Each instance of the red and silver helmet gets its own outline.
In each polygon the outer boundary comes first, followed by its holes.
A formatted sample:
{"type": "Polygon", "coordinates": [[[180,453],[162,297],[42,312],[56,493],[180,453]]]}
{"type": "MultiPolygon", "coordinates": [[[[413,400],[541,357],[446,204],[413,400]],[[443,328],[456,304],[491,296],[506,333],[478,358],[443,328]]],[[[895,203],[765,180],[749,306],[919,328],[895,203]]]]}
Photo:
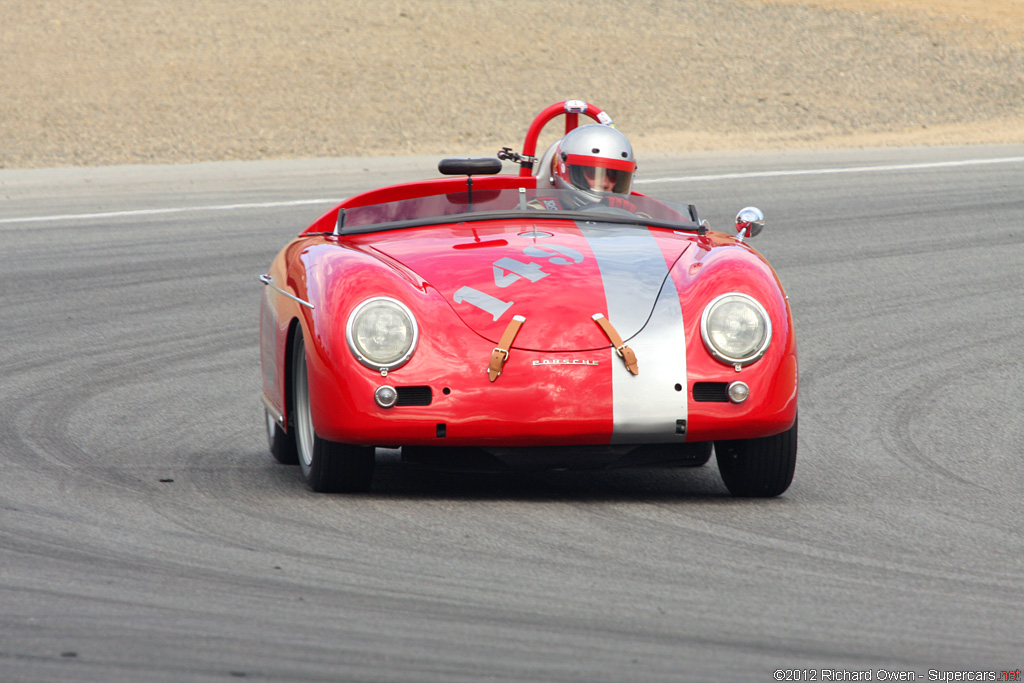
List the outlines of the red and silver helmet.
{"type": "Polygon", "coordinates": [[[579,127],[571,131],[559,142],[552,160],[552,179],[559,189],[576,189],[595,202],[610,193],[629,195],[636,165],[630,143],[622,133],[608,125],[592,124],[579,127]]]}

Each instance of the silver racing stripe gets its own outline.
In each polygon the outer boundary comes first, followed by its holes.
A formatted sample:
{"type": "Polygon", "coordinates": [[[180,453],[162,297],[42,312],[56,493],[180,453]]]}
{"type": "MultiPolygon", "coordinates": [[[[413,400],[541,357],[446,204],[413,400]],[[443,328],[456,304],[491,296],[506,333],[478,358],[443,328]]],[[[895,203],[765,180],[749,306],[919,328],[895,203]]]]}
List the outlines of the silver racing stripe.
{"type": "Polygon", "coordinates": [[[648,230],[620,225],[584,222],[578,224],[596,259],[602,279],[608,308],[605,315],[637,356],[639,375],[632,375],[613,349],[609,350],[613,384],[613,444],[664,442],[681,442],[685,438],[676,427],[687,419],[686,348],[681,306],[677,290],[670,278],[667,282],[668,266],[661,250],[648,230]]]}

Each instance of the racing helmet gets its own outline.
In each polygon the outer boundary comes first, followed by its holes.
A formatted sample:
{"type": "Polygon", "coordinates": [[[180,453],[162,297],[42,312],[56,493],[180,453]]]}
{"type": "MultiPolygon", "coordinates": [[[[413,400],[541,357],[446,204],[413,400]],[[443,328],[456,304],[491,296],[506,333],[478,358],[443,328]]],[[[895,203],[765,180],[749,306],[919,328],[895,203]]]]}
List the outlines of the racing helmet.
{"type": "Polygon", "coordinates": [[[596,202],[610,193],[629,195],[636,165],[630,143],[621,132],[605,124],[590,124],[573,129],[559,142],[552,160],[552,179],[557,188],[578,190],[589,201],[596,202]]]}

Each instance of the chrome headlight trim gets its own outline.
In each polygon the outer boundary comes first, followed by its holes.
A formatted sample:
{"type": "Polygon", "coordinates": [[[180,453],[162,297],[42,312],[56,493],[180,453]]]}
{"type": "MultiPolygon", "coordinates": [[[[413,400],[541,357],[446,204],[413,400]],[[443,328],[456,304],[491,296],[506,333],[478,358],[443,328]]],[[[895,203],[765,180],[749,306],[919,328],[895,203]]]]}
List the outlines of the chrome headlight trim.
{"type": "Polygon", "coordinates": [[[701,335],[706,348],[713,357],[726,364],[737,366],[743,366],[754,362],[763,356],[770,344],[772,336],[772,330],[771,321],[765,308],[755,299],[748,295],[736,292],[730,292],[718,296],[705,307],[701,319],[701,335]],[[753,344],[746,353],[738,355],[722,348],[713,341],[713,331],[709,330],[709,322],[718,307],[727,302],[741,302],[748,306],[750,311],[756,314],[760,319],[764,329],[763,338],[759,343],[753,344]]]}
{"type": "MultiPolygon", "coordinates": [[[[381,296],[369,298],[358,305],[349,316],[346,326],[346,337],[350,350],[359,362],[367,367],[380,371],[395,369],[403,365],[410,359],[416,348],[418,340],[418,325],[415,317],[407,306],[395,299],[381,296]],[[397,350],[387,354],[374,356],[375,350],[366,349],[366,344],[360,342],[360,324],[365,316],[374,314],[376,308],[377,311],[388,310],[392,314],[397,314],[397,321],[405,327],[399,334],[403,339],[394,340],[397,350]]],[[[391,334],[394,330],[383,330],[383,334],[391,334]]]]}

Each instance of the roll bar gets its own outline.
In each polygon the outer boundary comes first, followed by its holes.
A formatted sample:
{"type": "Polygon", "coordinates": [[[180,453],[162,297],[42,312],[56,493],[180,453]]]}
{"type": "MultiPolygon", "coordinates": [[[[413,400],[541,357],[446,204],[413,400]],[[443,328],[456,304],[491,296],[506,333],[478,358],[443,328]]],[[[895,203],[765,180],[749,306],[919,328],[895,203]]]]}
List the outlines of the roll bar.
{"type": "Polygon", "coordinates": [[[579,114],[584,114],[598,123],[609,125],[613,124],[612,118],[599,108],[589,103],[578,100],[567,100],[549,106],[540,113],[531,124],[527,132],[523,147],[519,176],[531,176],[535,159],[538,138],[541,131],[549,121],[560,115],[565,113],[565,134],[579,126],[579,114]]]}

